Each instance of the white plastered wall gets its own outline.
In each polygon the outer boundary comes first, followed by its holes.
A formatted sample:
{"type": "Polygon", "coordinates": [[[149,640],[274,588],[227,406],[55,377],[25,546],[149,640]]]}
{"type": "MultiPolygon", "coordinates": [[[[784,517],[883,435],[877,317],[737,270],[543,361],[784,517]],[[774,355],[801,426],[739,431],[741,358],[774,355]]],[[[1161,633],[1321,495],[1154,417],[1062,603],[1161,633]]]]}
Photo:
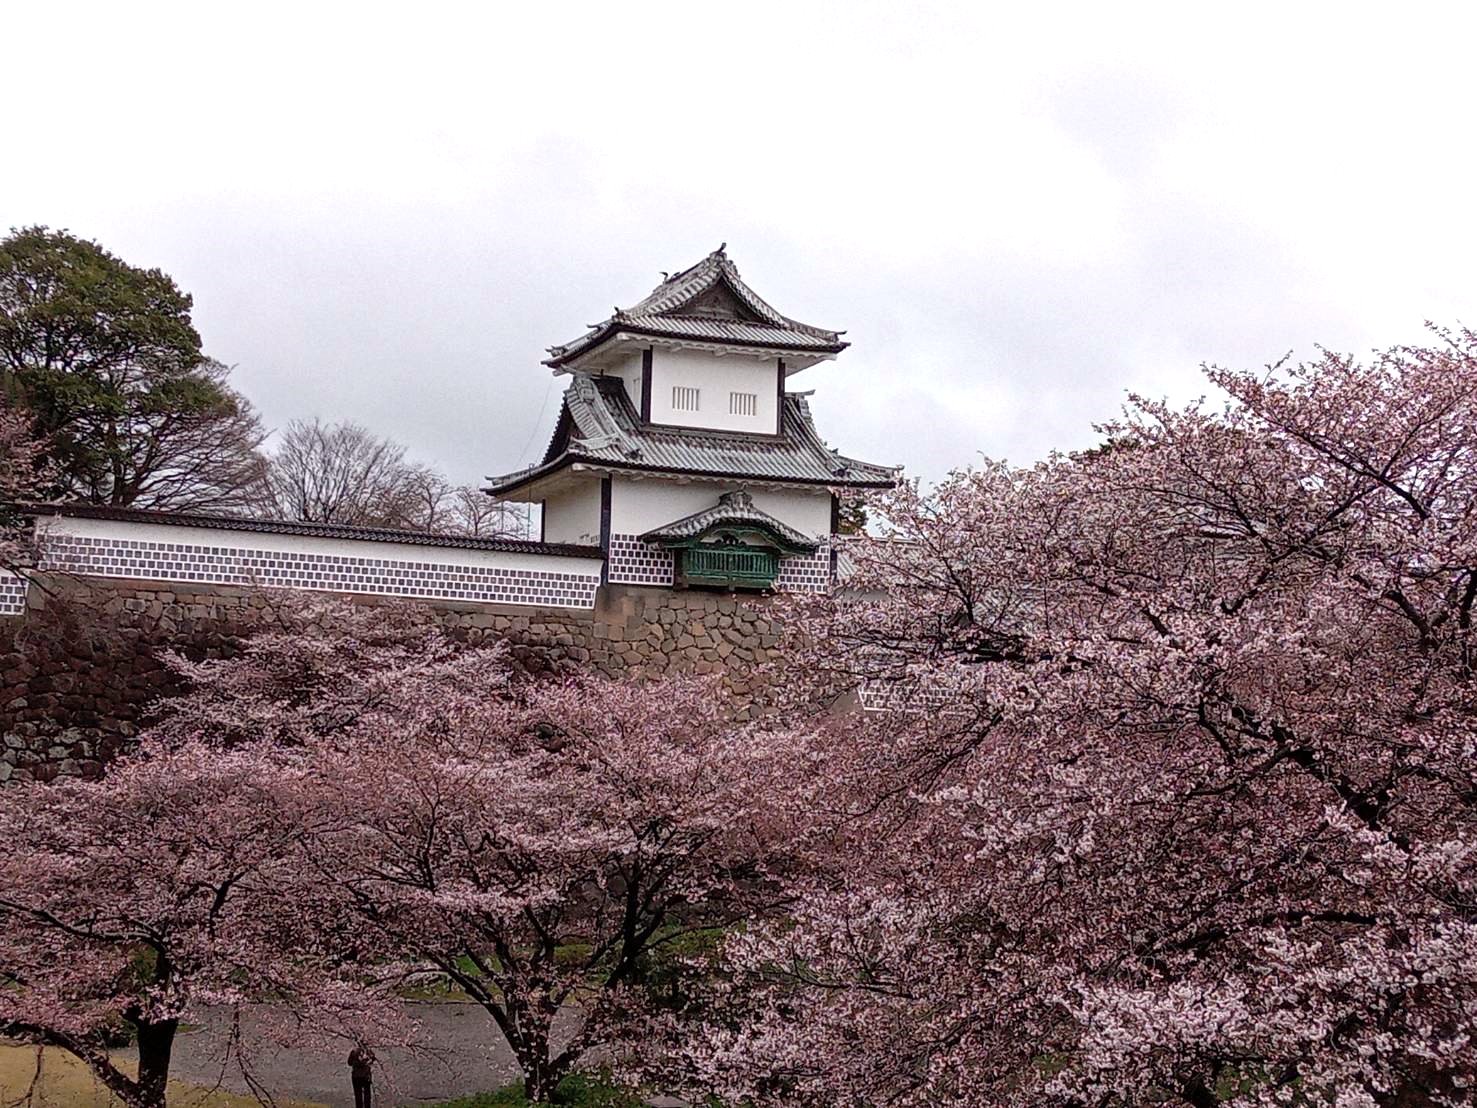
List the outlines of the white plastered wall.
{"type": "Polygon", "coordinates": [[[543,541],[553,543],[568,543],[598,545],[600,536],[600,479],[592,475],[587,479],[561,489],[544,501],[543,516],[543,541]]]}
{"type": "MultiPolygon", "coordinates": [[[[659,346],[654,350],[652,392],[650,417],[653,423],[768,434],[774,434],[777,427],[777,360],[769,355],[758,357],[739,353],[719,354],[710,351],[664,349],[659,346]],[[699,389],[699,407],[698,411],[678,411],[673,408],[673,389],[679,386],[699,389]],[[730,414],[730,395],[734,392],[754,394],[755,414],[750,416],[730,414]]],[[[636,395],[639,408],[639,362],[636,395]]]]}
{"type": "Polygon", "coordinates": [[[830,533],[830,495],[827,489],[772,489],[710,481],[678,482],[657,478],[637,480],[620,476],[613,478],[611,513],[611,533],[638,535],[715,505],[722,493],[746,487],[757,507],[807,535],[825,539],[830,533]]]}
{"type": "Polygon", "coordinates": [[[499,550],[313,536],[62,516],[39,520],[42,569],[81,575],[311,589],[320,591],[584,608],[592,607],[603,559],[527,550],[499,550]]]}
{"type": "Polygon", "coordinates": [[[639,413],[641,405],[642,375],[642,350],[638,347],[626,349],[613,364],[604,369],[604,375],[620,379],[623,383],[632,407],[639,413]]]}
{"type": "MultiPolygon", "coordinates": [[[[97,537],[125,537],[129,540],[160,543],[185,543],[262,551],[282,551],[348,557],[368,557],[447,565],[476,565],[530,571],[591,572],[592,559],[565,556],[477,549],[272,533],[58,516],[41,520],[42,533],[97,537]]],[[[598,573],[598,559],[593,563],[598,573]]]]}

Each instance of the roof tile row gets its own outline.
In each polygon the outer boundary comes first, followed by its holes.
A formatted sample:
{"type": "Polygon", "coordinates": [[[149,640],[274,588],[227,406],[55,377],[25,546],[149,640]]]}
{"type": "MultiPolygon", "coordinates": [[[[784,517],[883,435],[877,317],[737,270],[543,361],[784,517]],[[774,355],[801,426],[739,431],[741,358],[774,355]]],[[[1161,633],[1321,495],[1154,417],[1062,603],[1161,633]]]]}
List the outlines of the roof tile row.
{"type": "Polygon", "coordinates": [[[672,276],[630,309],[620,309],[573,341],[551,347],[545,364],[559,368],[623,331],[769,349],[837,353],[847,345],[838,332],[796,321],[775,310],[744,282],[722,246],[695,265],[672,276]],[[716,288],[737,311],[751,318],[715,317],[701,298],[716,288]]]}
{"type": "Polygon", "coordinates": [[[489,492],[505,496],[533,481],[577,462],[617,469],[843,487],[889,487],[896,482],[898,468],[859,461],[829,448],[817,433],[805,397],[786,393],[778,436],[644,425],[619,379],[575,373],[564,395],[564,406],[553,439],[541,463],[491,480],[489,492]]]}

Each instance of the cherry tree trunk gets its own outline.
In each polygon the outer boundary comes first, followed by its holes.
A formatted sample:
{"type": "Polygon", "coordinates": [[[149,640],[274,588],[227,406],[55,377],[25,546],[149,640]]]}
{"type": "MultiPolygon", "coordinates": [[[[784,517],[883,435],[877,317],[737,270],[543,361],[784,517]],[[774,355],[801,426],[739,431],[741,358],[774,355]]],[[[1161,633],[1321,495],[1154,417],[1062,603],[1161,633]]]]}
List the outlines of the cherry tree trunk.
{"type": "Polygon", "coordinates": [[[545,1052],[545,1056],[541,1058],[520,1057],[524,1073],[524,1095],[531,1104],[549,1104],[559,1079],[554,1073],[545,1052]]]}
{"type": "Polygon", "coordinates": [[[136,1108],[166,1108],[166,1088],[169,1076],[173,1046],[178,1026],[178,1020],[167,1020],[154,1023],[138,1023],[137,1028],[139,1066],[138,1072],[136,1108]]]}
{"type": "Polygon", "coordinates": [[[567,1067],[556,1066],[550,1056],[550,1027],[542,1026],[522,1034],[512,1043],[516,1057],[524,1076],[524,1093],[530,1103],[546,1104],[551,1102],[553,1094],[567,1067]]]}

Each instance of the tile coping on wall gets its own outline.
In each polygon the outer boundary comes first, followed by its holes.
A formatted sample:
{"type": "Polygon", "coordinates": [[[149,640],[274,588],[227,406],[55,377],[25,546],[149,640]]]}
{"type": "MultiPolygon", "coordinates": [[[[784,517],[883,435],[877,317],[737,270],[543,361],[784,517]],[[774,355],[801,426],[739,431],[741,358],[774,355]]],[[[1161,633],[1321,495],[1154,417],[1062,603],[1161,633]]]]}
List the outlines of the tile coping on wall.
{"type": "Polygon", "coordinates": [[[393,528],[264,519],[193,512],[179,512],[82,504],[62,505],[29,505],[24,510],[37,517],[58,517],[214,530],[223,530],[308,537],[514,553],[542,554],[569,557],[598,558],[604,555],[598,546],[428,532],[393,528]]]}

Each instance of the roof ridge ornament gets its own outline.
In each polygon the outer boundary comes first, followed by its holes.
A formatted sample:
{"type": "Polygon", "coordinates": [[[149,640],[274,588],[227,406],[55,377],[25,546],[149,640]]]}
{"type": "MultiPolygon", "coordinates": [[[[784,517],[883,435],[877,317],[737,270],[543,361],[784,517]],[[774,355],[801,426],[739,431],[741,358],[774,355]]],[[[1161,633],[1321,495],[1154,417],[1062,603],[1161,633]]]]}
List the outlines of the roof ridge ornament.
{"type": "Polygon", "coordinates": [[[720,494],[717,503],[644,533],[640,539],[669,547],[689,547],[701,543],[709,537],[723,532],[750,531],[766,535],[771,543],[785,554],[812,553],[819,547],[819,541],[755,505],[748,492],[742,488],[720,494]]]}

